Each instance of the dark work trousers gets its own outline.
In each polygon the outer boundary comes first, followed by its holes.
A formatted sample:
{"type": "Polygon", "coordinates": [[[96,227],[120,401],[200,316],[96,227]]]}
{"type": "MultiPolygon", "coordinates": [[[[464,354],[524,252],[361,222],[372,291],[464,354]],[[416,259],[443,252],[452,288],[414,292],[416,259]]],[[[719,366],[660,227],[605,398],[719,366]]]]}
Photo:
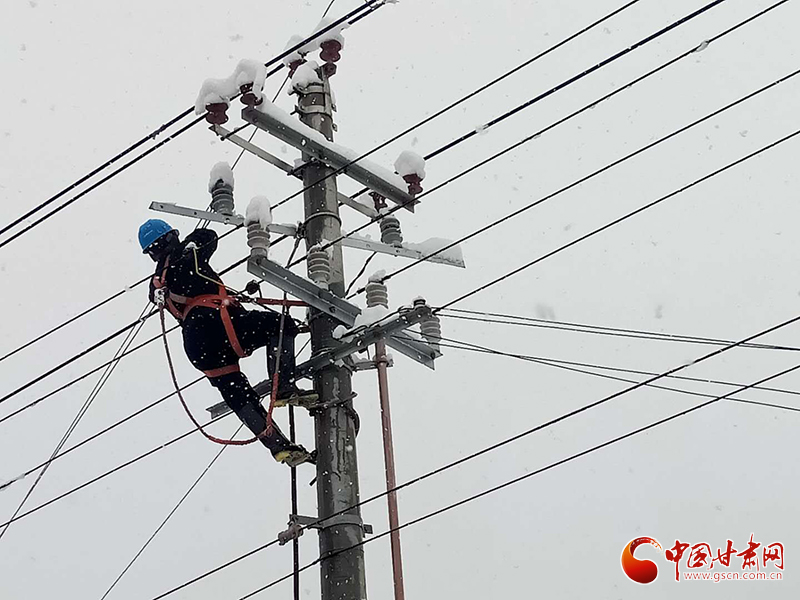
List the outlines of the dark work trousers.
{"type": "MultiPolygon", "coordinates": [[[[198,306],[192,310],[183,324],[184,347],[188,358],[201,372],[234,364],[239,360],[230,343],[217,309],[198,306]]],[[[230,312],[239,343],[248,355],[260,348],[265,347],[267,351],[267,371],[271,382],[276,367],[276,356],[280,326],[280,314],[270,312],[248,311],[240,307],[231,307],[230,312]]],[[[226,403],[255,436],[266,430],[266,411],[244,373],[238,372],[208,379],[218,390],[226,403]]],[[[285,321],[280,364],[278,365],[279,389],[284,390],[292,387],[295,365],[294,343],[298,330],[293,320],[287,317],[285,321]]],[[[290,443],[275,424],[271,434],[260,440],[274,454],[289,447],[290,443]]]]}

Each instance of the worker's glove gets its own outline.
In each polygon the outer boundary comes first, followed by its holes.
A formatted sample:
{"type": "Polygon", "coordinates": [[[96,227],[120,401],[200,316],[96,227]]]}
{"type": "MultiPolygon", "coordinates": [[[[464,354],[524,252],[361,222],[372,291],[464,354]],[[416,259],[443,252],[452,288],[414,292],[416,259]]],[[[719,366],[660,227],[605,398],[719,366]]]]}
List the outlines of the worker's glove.
{"type": "Polygon", "coordinates": [[[153,295],[155,304],[160,308],[163,308],[166,302],[166,292],[167,292],[166,288],[156,288],[153,295]]]}

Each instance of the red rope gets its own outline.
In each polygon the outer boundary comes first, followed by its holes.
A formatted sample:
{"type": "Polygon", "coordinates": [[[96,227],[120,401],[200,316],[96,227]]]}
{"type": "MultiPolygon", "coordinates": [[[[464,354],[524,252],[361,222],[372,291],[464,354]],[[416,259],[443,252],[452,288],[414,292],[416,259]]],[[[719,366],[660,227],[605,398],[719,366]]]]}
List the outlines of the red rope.
{"type": "Polygon", "coordinates": [[[159,305],[159,311],[163,341],[170,372],[176,393],[185,411],[192,422],[208,440],[218,444],[225,445],[244,446],[257,441],[268,434],[271,427],[271,421],[268,419],[267,429],[260,434],[250,439],[244,440],[228,440],[217,438],[207,433],[192,414],[180,390],[175,371],[167,339],[164,311],[163,305],[159,305]]]}

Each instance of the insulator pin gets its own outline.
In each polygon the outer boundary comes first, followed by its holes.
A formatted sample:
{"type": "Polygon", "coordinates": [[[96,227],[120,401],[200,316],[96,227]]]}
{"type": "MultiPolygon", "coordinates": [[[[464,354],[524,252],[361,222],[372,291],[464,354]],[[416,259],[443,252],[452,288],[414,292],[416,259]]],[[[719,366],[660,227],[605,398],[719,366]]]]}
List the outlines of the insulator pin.
{"type": "Polygon", "coordinates": [[[206,121],[211,124],[222,125],[228,121],[227,111],[228,107],[228,102],[216,102],[212,103],[206,104],[205,108],[207,112],[205,116],[206,121]]]}
{"type": "Polygon", "coordinates": [[[379,222],[381,233],[381,241],[385,244],[396,246],[402,246],[403,238],[399,219],[395,216],[390,214],[383,217],[379,222]]]}
{"type": "MultiPolygon", "coordinates": [[[[440,344],[442,332],[440,318],[433,313],[430,317],[420,322],[420,331],[422,335],[427,341],[431,347],[435,349],[437,352],[440,351],[440,344]]],[[[426,305],[426,301],[422,298],[414,299],[414,306],[426,305]]]]}
{"type": "Polygon", "coordinates": [[[251,250],[251,257],[267,257],[270,244],[270,235],[269,231],[261,227],[260,223],[256,222],[247,225],[247,243],[251,250]]]}
{"type": "Polygon", "coordinates": [[[213,186],[211,193],[212,197],[211,210],[226,216],[230,216],[234,214],[234,208],[233,187],[220,178],[213,186]]]}
{"type": "Polygon", "coordinates": [[[408,193],[413,196],[422,193],[423,189],[421,185],[422,178],[417,174],[408,174],[403,177],[404,181],[408,184],[408,193]]]}
{"type": "Polygon", "coordinates": [[[383,283],[375,281],[369,281],[365,287],[367,307],[382,306],[388,309],[389,307],[388,291],[387,286],[383,283]]]}
{"type": "Polygon", "coordinates": [[[261,97],[253,91],[253,82],[249,83],[246,83],[240,86],[240,90],[241,94],[240,99],[241,103],[251,107],[255,107],[263,103],[263,97],[261,97]]]}
{"type": "Polygon", "coordinates": [[[326,250],[316,247],[309,251],[307,256],[308,274],[310,279],[319,286],[327,289],[332,274],[332,270],[330,262],[330,258],[326,250]]]}

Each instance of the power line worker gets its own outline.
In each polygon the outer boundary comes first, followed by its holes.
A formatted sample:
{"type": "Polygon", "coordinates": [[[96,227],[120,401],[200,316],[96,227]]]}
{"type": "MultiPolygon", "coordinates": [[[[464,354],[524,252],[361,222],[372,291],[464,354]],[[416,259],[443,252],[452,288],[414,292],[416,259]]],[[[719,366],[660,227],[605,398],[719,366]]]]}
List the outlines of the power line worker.
{"type": "Polygon", "coordinates": [[[316,456],[299,445],[290,442],[274,423],[267,434],[267,412],[261,404],[258,395],[239,368],[239,360],[262,347],[267,347],[267,369],[271,379],[277,367],[279,384],[278,401],[306,394],[293,383],[295,364],[295,339],[299,329],[291,318],[285,318],[280,360],[275,365],[280,327],[280,315],[272,312],[248,311],[233,297],[229,295],[219,276],[209,265],[209,260],[217,248],[218,236],[213,230],[199,227],[180,241],[179,232],[161,219],[150,219],[139,228],[139,240],[142,250],[156,262],[155,273],[150,283],[149,298],[155,304],[163,303],[181,325],[185,352],[191,363],[208,377],[209,381],[220,393],[226,403],[271,452],[276,460],[291,466],[314,461],[316,456]]]}

